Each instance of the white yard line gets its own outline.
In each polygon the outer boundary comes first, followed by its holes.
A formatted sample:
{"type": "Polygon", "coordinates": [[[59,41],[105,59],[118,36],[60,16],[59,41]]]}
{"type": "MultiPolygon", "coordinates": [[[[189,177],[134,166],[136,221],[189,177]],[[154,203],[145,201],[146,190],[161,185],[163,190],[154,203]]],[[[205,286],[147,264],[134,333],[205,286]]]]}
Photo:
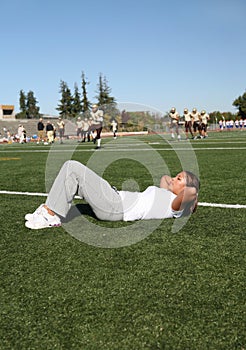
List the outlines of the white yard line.
{"type": "MultiPolygon", "coordinates": [[[[242,209],[246,209],[246,205],[234,204],[223,204],[215,203],[199,202],[198,204],[199,206],[210,207],[227,208],[242,209]]],[[[48,195],[47,193],[31,192],[24,192],[14,191],[0,190],[0,194],[16,195],[33,196],[38,196],[47,197],[48,195]]],[[[78,196],[75,196],[76,199],[82,199],[78,196]]]]}
{"type": "Polygon", "coordinates": [[[199,206],[210,207],[227,208],[242,209],[242,208],[245,209],[246,207],[246,205],[234,204],[227,204],[211,203],[203,202],[199,202],[198,204],[199,206]]]}
{"type": "MultiPolygon", "coordinates": [[[[199,151],[220,150],[245,150],[246,148],[246,147],[209,147],[207,148],[201,147],[195,148],[197,147],[185,148],[187,147],[181,148],[183,147],[176,148],[178,147],[172,148],[136,148],[132,149],[128,148],[109,148],[102,146],[101,150],[95,152],[126,152],[133,151],[131,152],[144,151],[169,151],[173,152],[180,151],[199,151]]],[[[71,152],[71,149],[63,149],[57,150],[8,150],[1,151],[0,149],[0,153],[36,153],[34,152],[41,153],[47,153],[49,152],[54,153],[58,153],[71,152]]],[[[96,149],[92,148],[90,149],[74,149],[74,152],[92,152],[96,149]]]]}

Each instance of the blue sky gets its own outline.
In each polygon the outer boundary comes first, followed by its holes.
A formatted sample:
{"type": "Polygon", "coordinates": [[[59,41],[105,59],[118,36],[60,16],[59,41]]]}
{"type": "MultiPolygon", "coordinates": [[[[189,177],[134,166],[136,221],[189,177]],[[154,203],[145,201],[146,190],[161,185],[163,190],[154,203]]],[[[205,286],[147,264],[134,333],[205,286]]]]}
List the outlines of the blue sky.
{"type": "Polygon", "coordinates": [[[73,92],[75,82],[80,86],[82,70],[89,81],[88,96],[91,102],[95,101],[99,73],[106,77],[112,94],[119,103],[128,103],[140,105],[145,109],[153,108],[165,112],[175,105],[181,113],[184,107],[205,109],[209,112],[216,110],[225,111],[236,111],[231,102],[246,91],[246,47],[245,43],[246,33],[246,0],[208,0],[204,1],[182,0],[103,0],[72,0],[64,2],[56,0],[8,0],[1,3],[1,27],[0,32],[1,54],[0,74],[1,78],[0,91],[0,104],[14,104],[19,111],[19,93],[21,89],[25,92],[33,91],[42,113],[57,114],[55,109],[60,99],[59,88],[60,80],[65,81],[73,92]]]}

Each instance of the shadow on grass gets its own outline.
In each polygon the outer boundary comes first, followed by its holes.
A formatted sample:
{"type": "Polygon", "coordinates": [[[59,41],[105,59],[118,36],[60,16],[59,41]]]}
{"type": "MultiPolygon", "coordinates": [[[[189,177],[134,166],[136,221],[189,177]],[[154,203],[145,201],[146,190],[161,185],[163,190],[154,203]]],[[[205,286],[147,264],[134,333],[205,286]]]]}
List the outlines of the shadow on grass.
{"type": "Polygon", "coordinates": [[[73,205],[68,213],[67,217],[62,219],[62,223],[67,223],[80,216],[81,215],[85,215],[93,218],[98,220],[96,216],[91,208],[89,204],[84,204],[80,203],[80,204],[73,205]]]}

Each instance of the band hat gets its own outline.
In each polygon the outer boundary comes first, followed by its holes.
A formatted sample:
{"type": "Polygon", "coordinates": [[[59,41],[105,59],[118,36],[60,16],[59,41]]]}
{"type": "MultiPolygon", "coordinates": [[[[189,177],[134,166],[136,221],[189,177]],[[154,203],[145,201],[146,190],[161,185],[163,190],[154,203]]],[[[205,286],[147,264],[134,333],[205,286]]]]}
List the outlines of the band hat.
{"type": "Polygon", "coordinates": [[[98,105],[97,104],[93,104],[92,107],[93,108],[98,108],[98,105]]]}

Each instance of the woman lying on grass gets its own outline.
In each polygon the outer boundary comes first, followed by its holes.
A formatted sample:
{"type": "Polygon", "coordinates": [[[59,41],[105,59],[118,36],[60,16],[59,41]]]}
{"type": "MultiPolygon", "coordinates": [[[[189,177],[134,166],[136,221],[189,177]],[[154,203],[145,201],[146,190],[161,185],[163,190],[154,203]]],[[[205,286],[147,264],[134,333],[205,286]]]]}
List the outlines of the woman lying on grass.
{"type": "Polygon", "coordinates": [[[143,192],[118,191],[105,180],[84,165],[76,161],[71,160],[65,162],[55,180],[49,193],[45,204],[40,205],[33,214],[26,214],[25,219],[27,220],[25,226],[31,229],[39,229],[60,226],[61,222],[60,217],[66,217],[72,204],[73,198],[77,194],[89,204],[98,219],[109,221],[129,221],[155,219],[177,218],[191,214],[196,210],[198,197],[199,186],[200,186],[198,178],[192,173],[184,170],[172,178],[166,175],[162,176],[160,183],[160,187],[154,186],[150,186],[143,192]]]}

